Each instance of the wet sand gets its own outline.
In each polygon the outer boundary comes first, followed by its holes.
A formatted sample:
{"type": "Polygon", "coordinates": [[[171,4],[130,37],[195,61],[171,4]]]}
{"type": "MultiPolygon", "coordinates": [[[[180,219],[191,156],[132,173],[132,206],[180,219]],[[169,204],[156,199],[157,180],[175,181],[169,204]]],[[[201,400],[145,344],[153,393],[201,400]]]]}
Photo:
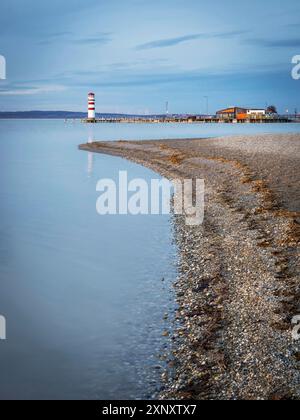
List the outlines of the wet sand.
{"type": "Polygon", "coordinates": [[[199,227],[186,226],[184,218],[174,215],[174,234],[179,250],[179,276],[175,283],[178,305],[177,318],[179,326],[172,334],[174,352],[169,371],[163,374],[165,385],[160,398],[196,399],[300,399],[300,342],[292,339],[292,318],[300,313],[299,252],[300,224],[300,134],[285,135],[261,135],[192,140],[186,139],[175,140],[118,142],[97,142],[81,145],[79,149],[123,157],[152,169],[169,179],[180,178],[204,178],[206,186],[206,203],[204,224],[199,227]]]}

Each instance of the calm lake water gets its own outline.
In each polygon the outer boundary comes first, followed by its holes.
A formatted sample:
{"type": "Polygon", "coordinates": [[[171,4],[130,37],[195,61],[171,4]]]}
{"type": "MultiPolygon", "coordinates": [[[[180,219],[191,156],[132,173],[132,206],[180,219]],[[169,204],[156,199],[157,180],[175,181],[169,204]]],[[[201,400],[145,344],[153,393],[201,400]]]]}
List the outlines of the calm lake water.
{"type": "Polygon", "coordinates": [[[0,399],[135,399],[152,397],[159,385],[159,354],[169,347],[168,339],[162,337],[163,331],[169,328],[168,322],[163,320],[164,313],[174,309],[174,298],[171,285],[176,276],[176,251],[172,244],[172,227],[168,216],[98,216],[95,208],[97,196],[96,183],[101,178],[118,179],[118,170],[127,170],[130,178],[159,178],[153,172],[118,158],[87,153],[77,150],[78,144],[93,139],[104,140],[202,137],[261,132],[300,132],[299,125],[121,125],[102,125],[90,126],[58,120],[0,121],[0,313],[7,319],[7,341],[0,341],[0,399]]]}

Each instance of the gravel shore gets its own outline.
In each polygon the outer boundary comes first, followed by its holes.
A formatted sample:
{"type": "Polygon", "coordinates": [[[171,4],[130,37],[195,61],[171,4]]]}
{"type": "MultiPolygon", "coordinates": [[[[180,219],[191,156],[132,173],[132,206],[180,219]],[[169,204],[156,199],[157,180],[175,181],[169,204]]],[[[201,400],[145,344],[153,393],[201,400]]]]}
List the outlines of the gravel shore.
{"type": "Polygon", "coordinates": [[[175,283],[178,305],[176,317],[179,326],[173,334],[174,352],[169,372],[163,375],[165,386],[160,397],[164,399],[196,399],[265,400],[300,399],[300,342],[292,339],[292,318],[300,313],[299,252],[300,224],[300,134],[285,135],[245,136],[194,140],[184,139],[176,140],[117,142],[96,142],[79,146],[83,150],[120,156],[150,168],[167,178],[203,178],[206,184],[204,225],[198,227],[187,226],[182,217],[174,216],[174,234],[179,252],[179,276],[175,283]]]}

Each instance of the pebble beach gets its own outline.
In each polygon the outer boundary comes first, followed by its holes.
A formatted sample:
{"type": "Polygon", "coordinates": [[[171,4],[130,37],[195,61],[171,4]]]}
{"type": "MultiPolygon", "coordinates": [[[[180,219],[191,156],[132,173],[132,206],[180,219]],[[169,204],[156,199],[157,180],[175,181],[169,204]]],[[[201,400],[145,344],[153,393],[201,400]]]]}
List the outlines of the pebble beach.
{"type": "Polygon", "coordinates": [[[291,400],[300,398],[300,341],[294,340],[292,334],[292,318],[300,314],[299,250],[300,230],[300,134],[273,134],[202,139],[96,142],[80,145],[81,150],[122,157],[147,167],[169,179],[205,179],[205,217],[202,226],[187,226],[182,216],[173,216],[174,237],[178,250],[178,276],[174,285],[177,297],[176,326],[170,335],[173,351],[169,361],[169,369],[162,374],[164,385],[160,395],[160,399],[203,400],[291,400]]]}

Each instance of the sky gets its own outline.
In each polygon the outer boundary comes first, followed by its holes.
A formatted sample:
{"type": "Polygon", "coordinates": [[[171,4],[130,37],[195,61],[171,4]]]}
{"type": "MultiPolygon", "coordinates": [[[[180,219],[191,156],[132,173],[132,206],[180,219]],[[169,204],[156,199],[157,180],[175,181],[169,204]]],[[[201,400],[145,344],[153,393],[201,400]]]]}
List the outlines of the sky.
{"type": "Polygon", "coordinates": [[[108,0],[53,0],[49,1],[27,0],[1,0],[0,13],[0,55],[5,56],[7,68],[7,80],[0,80],[0,111],[49,110],[85,111],[87,107],[87,92],[92,91],[96,93],[96,112],[131,113],[164,113],[167,100],[171,113],[206,113],[207,100],[210,114],[228,106],[259,107],[274,104],[280,111],[300,109],[300,82],[292,79],[292,56],[300,54],[300,0],[271,0],[242,2],[238,0],[108,0]]]}

